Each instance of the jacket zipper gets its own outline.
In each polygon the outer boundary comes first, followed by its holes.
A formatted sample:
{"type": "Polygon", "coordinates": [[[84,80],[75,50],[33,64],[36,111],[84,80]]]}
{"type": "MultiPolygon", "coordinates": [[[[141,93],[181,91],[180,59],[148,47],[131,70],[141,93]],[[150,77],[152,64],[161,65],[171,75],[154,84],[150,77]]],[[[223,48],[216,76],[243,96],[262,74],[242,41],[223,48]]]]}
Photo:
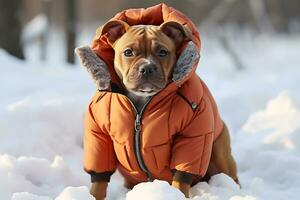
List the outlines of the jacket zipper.
{"type": "Polygon", "coordinates": [[[141,124],[144,111],[147,106],[150,102],[153,97],[151,97],[144,105],[142,108],[140,114],[137,109],[130,99],[128,97],[128,99],[132,105],[132,106],[134,109],[136,114],[135,119],[135,123],[134,128],[135,126],[134,141],[134,150],[136,159],[138,164],[140,168],[147,176],[147,180],[149,181],[153,181],[153,177],[151,173],[148,169],[144,162],[141,151],[141,132],[142,134],[141,124]]]}

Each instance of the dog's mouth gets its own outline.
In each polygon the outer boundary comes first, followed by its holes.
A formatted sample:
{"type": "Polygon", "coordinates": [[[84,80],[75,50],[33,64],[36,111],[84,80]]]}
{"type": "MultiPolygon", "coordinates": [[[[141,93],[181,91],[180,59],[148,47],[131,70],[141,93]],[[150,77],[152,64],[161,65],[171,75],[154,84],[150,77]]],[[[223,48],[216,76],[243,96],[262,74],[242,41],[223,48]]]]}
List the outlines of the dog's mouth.
{"type": "Polygon", "coordinates": [[[140,75],[134,71],[128,75],[125,79],[123,79],[124,86],[129,90],[139,96],[150,96],[156,94],[166,86],[166,82],[162,73],[156,73],[152,75],[144,76],[140,75]]]}
{"type": "Polygon", "coordinates": [[[130,91],[134,93],[139,96],[152,96],[154,95],[163,89],[163,86],[162,88],[151,84],[151,85],[148,84],[146,85],[135,88],[130,89],[130,91]]]}
{"type": "Polygon", "coordinates": [[[144,93],[151,93],[157,91],[153,89],[139,89],[136,91],[144,93]]]}
{"type": "Polygon", "coordinates": [[[138,96],[144,96],[145,97],[152,96],[159,92],[160,91],[153,91],[155,90],[149,91],[136,90],[132,90],[132,94],[133,93],[138,96]]]}
{"type": "Polygon", "coordinates": [[[159,92],[161,89],[153,88],[146,88],[144,89],[132,89],[131,91],[134,93],[139,96],[152,96],[159,92]]]}
{"type": "Polygon", "coordinates": [[[145,96],[145,95],[149,96],[154,94],[158,92],[163,89],[166,85],[165,81],[161,75],[154,76],[152,77],[134,76],[134,74],[130,74],[127,78],[123,79],[123,83],[126,88],[133,92],[141,94],[141,96],[145,96]]]}

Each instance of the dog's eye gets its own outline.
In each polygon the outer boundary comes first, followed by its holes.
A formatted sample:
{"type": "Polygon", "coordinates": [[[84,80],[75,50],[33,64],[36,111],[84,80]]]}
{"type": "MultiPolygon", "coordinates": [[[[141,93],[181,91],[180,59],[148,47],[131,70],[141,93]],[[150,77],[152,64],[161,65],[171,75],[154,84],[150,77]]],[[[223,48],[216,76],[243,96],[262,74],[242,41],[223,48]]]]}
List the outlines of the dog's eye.
{"type": "Polygon", "coordinates": [[[159,50],[158,55],[158,56],[163,57],[167,56],[168,54],[168,52],[166,50],[163,49],[159,50]]]}
{"type": "Polygon", "coordinates": [[[124,55],[127,57],[132,57],[133,55],[133,51],[131,49],[127,49],[124,51],[124,55]]]}

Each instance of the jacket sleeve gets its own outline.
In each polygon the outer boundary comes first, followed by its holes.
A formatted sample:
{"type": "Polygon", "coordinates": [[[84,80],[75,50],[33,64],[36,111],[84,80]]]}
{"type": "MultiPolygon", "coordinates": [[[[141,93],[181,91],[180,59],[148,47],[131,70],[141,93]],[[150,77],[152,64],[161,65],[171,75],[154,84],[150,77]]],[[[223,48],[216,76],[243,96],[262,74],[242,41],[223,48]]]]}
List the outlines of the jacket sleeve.
{"type": "Polygon", "coordinates": [[[91,175],[91,182],[100,181],[104,181],[109,182],[111,176],[116,169],[117,165],[117,160],[114,152],[113,143],[109,135],[102,130],[97,123],[93,115],[92,102],[89,107],[85,117],[84,132],[84,139],[83,143],[84,147],[84,170],[91,175]]]}
{"type": "Polygon", "coordinates": [[[176,135],[173,142],[171,162],[170,165],[171,169],[178,171],[187,173],[199,176],[204,177],[208,167],[211,155],[213,142],[214,124],[214,115],[212,106],[209,98],[206,94],[201,100],[198,106],[194,112],[193,117],[185,127],[178,133],[176,135]]]}

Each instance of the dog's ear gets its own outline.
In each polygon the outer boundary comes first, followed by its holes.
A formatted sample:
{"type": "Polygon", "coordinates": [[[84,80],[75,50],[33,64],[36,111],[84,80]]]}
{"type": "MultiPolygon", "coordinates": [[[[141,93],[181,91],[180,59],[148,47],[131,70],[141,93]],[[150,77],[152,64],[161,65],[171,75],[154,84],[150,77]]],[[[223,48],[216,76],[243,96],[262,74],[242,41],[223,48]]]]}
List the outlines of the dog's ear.
{"type": "Polygon", "coordinates": [[[190,34],[183,25],[182,25],[177,22],[173,21],[169,21],[160,25],[160,30],[173,40],[177,48],[178,47],[179,47],[186,38],[190,38],[190,34]]]}
{"type": "Polygon", "coordinates": [[[106,36],[110,45],[113,45],[116,41],[118,39],[127,31],[130,26],[125,22],[120,20],[111,20],[105,24],[98,30],[97,30],[96,34],[98,37],[103,35],[107,35],[106,36]]]}

